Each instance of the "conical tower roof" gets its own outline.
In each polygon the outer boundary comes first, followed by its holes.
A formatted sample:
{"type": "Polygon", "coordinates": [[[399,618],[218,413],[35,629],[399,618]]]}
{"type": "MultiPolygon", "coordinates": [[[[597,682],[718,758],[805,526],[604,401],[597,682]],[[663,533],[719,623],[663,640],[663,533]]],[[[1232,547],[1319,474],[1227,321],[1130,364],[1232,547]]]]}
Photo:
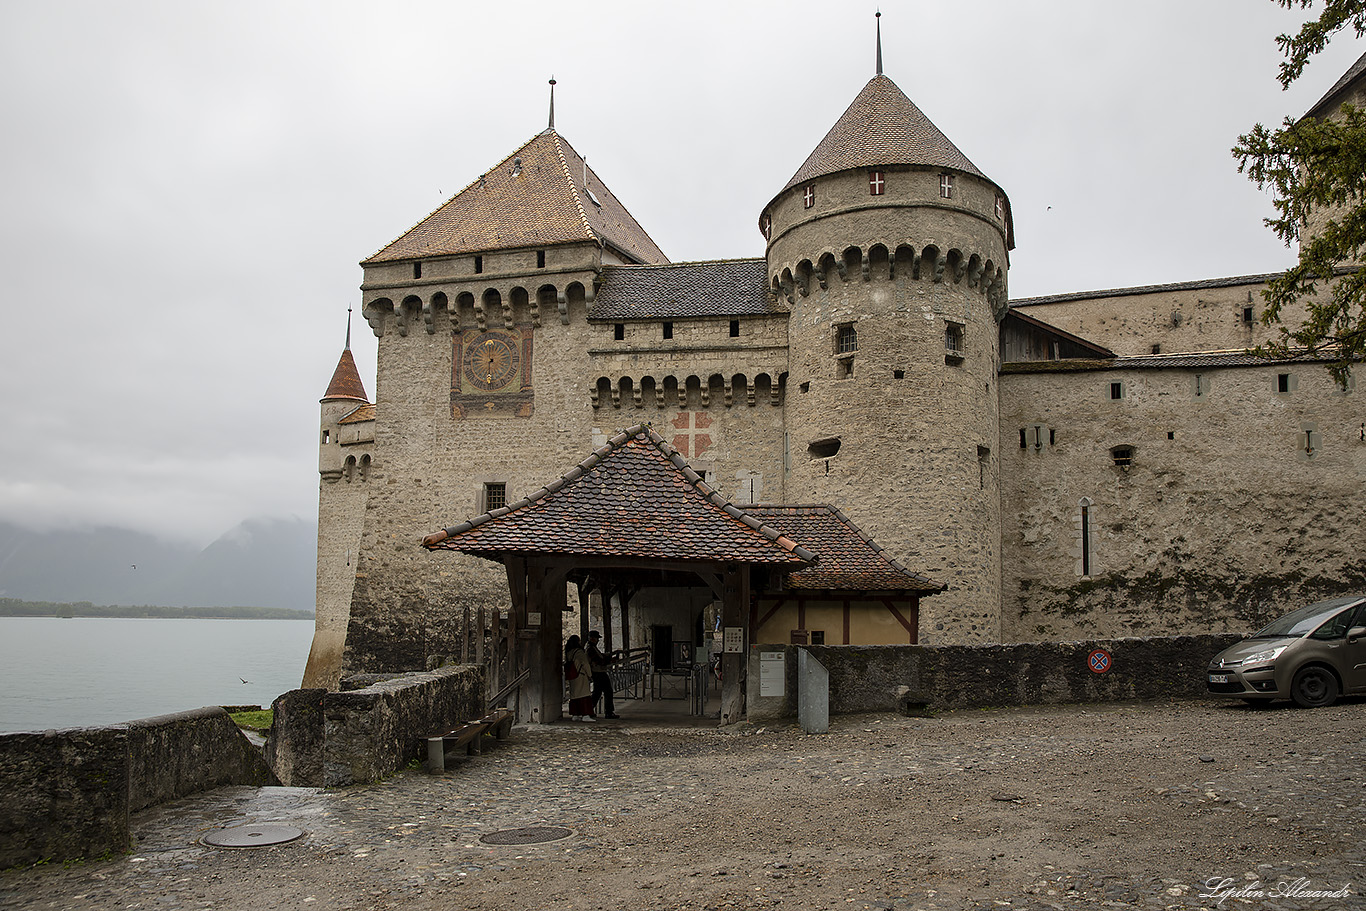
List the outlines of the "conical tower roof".
{"type": "Polygon", "coordinates": [[[866,85],[780,193],[818,177],[849,169],[887,165],[919,165],[957,170],[988,179],[887,76],[879,73],[866,85]]]}
{"type": "Polygon", "coordinates": [[[353,400],[368,404],[368,398],[349,346],[343,351],[325,394],[321,401],[353,400]]]}
{"type": "Polygon", "coordinates": [[[615,196],[562,136],[551,127],[530,140],[394,241],[364,261],[363,265],[399,260],[586,241],[604,243],[637,263],[668,263],[668,259],[615,196]]]}

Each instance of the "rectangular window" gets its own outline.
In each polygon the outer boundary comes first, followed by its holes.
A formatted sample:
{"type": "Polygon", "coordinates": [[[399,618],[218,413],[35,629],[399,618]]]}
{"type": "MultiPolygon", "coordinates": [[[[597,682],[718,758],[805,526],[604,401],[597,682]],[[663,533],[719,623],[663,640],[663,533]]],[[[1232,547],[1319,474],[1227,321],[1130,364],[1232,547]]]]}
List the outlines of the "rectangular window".
{"type": "Polygon", "coordinates": [[[995,197],[995,216],[999,219],[1004,219],[1004,196],[998,193],[995,197]]]}
{"type": "Polygon", "coordinates": [[[961,355],[964,349],[964,326],[956,323],[947,323],[945,330],[945,342],[946,352],[953,355],[961,355]]]}
{"type": "Polygon", "coordinates": [[[1133,465],[1133,449],[1130,447],[1115,447],[1111,451],[1113,462],[1116,467],[1127,468],[1133,465]]]}
{"type": "Polygon", "coordinates": [[[852,323],[837,325],[835,331],[836,353],[840,355],[854,353],[858,347],[856,326],[852,323]]]}
{"type": "Polygon", "coordinates": [[[413,279],[419,279],[422,277],[422,266],[421,262],[413,262],[413,279]]]}
{"type": "Polygon", "coordinates": [[[506,482],[489,482],[484,484],[484,511],[489,512],[507,506],[506,482]]]}
{"type": "Polygon", "coordinates": [[[614,331],[614,340],[619,341],[624,340],[624,324],[617,323],[619,324],[614,324],[613,333],[614,331]]]}
{"type": "Polygon", "coordinates": [[[729,337],[736,338],[740,336],[740,320],[731,320],[729,324],[729,337]]]}
{"type": "Polygon", "coordinates": [[[810,633],[810,645],[825,645],[825,631],[821,630],[812,630],[810,633]]]}
{"type": "Polygon", "coordinates": [[[483,259],[482,255],[476,255],[474,258],[473,271],[478,274],[483,272],[483,259]]]}
{"type": "Polygon", "coordinates": [[[1286,373],[1282,373],[1277,375],[1277,391],[1280,393],[1290,393],[1290,374],[1286,373]]]}
{"type": "Polygon", "coordinates": [[[1123,386],[1122,382],[1112,382],[1110,385],[1110,400],[1118,400],[1123,398],[1123,386]]]}
{"type": "Polygon", "coordinates": [[[546,262],[545,250],[538,250],[536,253],[536,268],[545,268],[546,262]]]}
{"type": "Polygon", "coordinates": [[[1242,322],[1249,325],[1253,323],[1254,319],[1254,308],[1251,306],[1245,306],[1242,310],[1242,322]]]}
{"type": "Polygon", "coordinates": [[[953,198],[954,175],[945,173],[940,175],[940,192],[941,198],[953,198]]]}
{"type": "Polygon", "coordinates": [[[878,170],[869,171],[869,191],[871,196],[879,196],[884,194],[885,188],[885,172],[878,170]]]}
{"type": "Polygon", "coordinates": [[[330,430],[325,429],[322,433],[322,444],[328,444],[330,437],[330,430]]]}
{"type": "Polygon", "coordinates": [[[673,323],[668,321],[667,321],[662,324],[662,338],[668,340],[673,338],[673,323]]]}

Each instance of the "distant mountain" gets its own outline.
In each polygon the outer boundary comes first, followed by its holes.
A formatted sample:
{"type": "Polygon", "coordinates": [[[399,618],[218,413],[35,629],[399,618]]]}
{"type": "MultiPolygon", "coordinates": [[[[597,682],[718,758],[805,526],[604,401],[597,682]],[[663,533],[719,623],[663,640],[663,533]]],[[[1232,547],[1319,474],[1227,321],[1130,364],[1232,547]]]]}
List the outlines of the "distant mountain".
{"type": "Polygon", "coordinates": [[[167,542],[137,531],[106,527],[76,531],[36,532],[0,521],[0,597],[57,602],[89,601],[95,604],[209,607],[230,606],[269,607],[311,610],[315,604],[316,525],[300,519],[254,519],[245,521],[203,549],[167,542]]]}

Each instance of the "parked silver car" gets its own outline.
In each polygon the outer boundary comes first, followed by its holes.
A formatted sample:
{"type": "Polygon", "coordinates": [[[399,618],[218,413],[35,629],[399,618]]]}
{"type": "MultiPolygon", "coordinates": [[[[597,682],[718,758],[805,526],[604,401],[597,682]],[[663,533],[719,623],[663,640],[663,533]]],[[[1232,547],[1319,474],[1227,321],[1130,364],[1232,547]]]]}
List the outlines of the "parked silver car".
{"type": "Polygon", "coordinates": [[[1263,703],[1279,698],[1289,698],[1305,708],[1331,705],[1340,695],[1366,692],[1366,595],[1355,594],[1318,602],[1284,615],[1250,637],[1220,652],[1209,664],[1207,682],[1210,693],[1244,699],[1250,703],[1263,703]]]}

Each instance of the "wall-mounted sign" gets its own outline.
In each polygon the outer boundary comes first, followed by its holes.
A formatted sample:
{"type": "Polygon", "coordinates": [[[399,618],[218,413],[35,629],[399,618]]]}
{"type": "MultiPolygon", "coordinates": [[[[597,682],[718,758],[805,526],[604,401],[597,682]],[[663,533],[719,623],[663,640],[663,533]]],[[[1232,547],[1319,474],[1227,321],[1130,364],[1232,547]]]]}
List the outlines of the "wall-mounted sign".
{"type": "Polygon", "coordinates": [[[760,652],[760,697],[782,697],[785,693],[785,653],[780,651],[760,652]]]}
{"type": "Polygon", "coordinates": [[[542,616],[541,612],[528,612],[527,617],[527,626],[540,626],[542,622],[542,616]]]}
{"type": "Polygon", "coordinates": [[[743,647],[743,628],[739,627],[726,627],[724,630],[724,652],[732,654],[742,654],[744,650],[743,647]]]}
{"type": "Polygon", "coordinates": [[[1112,666],[1112,656],[1106,649],[1093,649],[1088,656],[1088,665],[1091,671],[1098,674],[1102,674],[1108,672],[1112,666]]]}

